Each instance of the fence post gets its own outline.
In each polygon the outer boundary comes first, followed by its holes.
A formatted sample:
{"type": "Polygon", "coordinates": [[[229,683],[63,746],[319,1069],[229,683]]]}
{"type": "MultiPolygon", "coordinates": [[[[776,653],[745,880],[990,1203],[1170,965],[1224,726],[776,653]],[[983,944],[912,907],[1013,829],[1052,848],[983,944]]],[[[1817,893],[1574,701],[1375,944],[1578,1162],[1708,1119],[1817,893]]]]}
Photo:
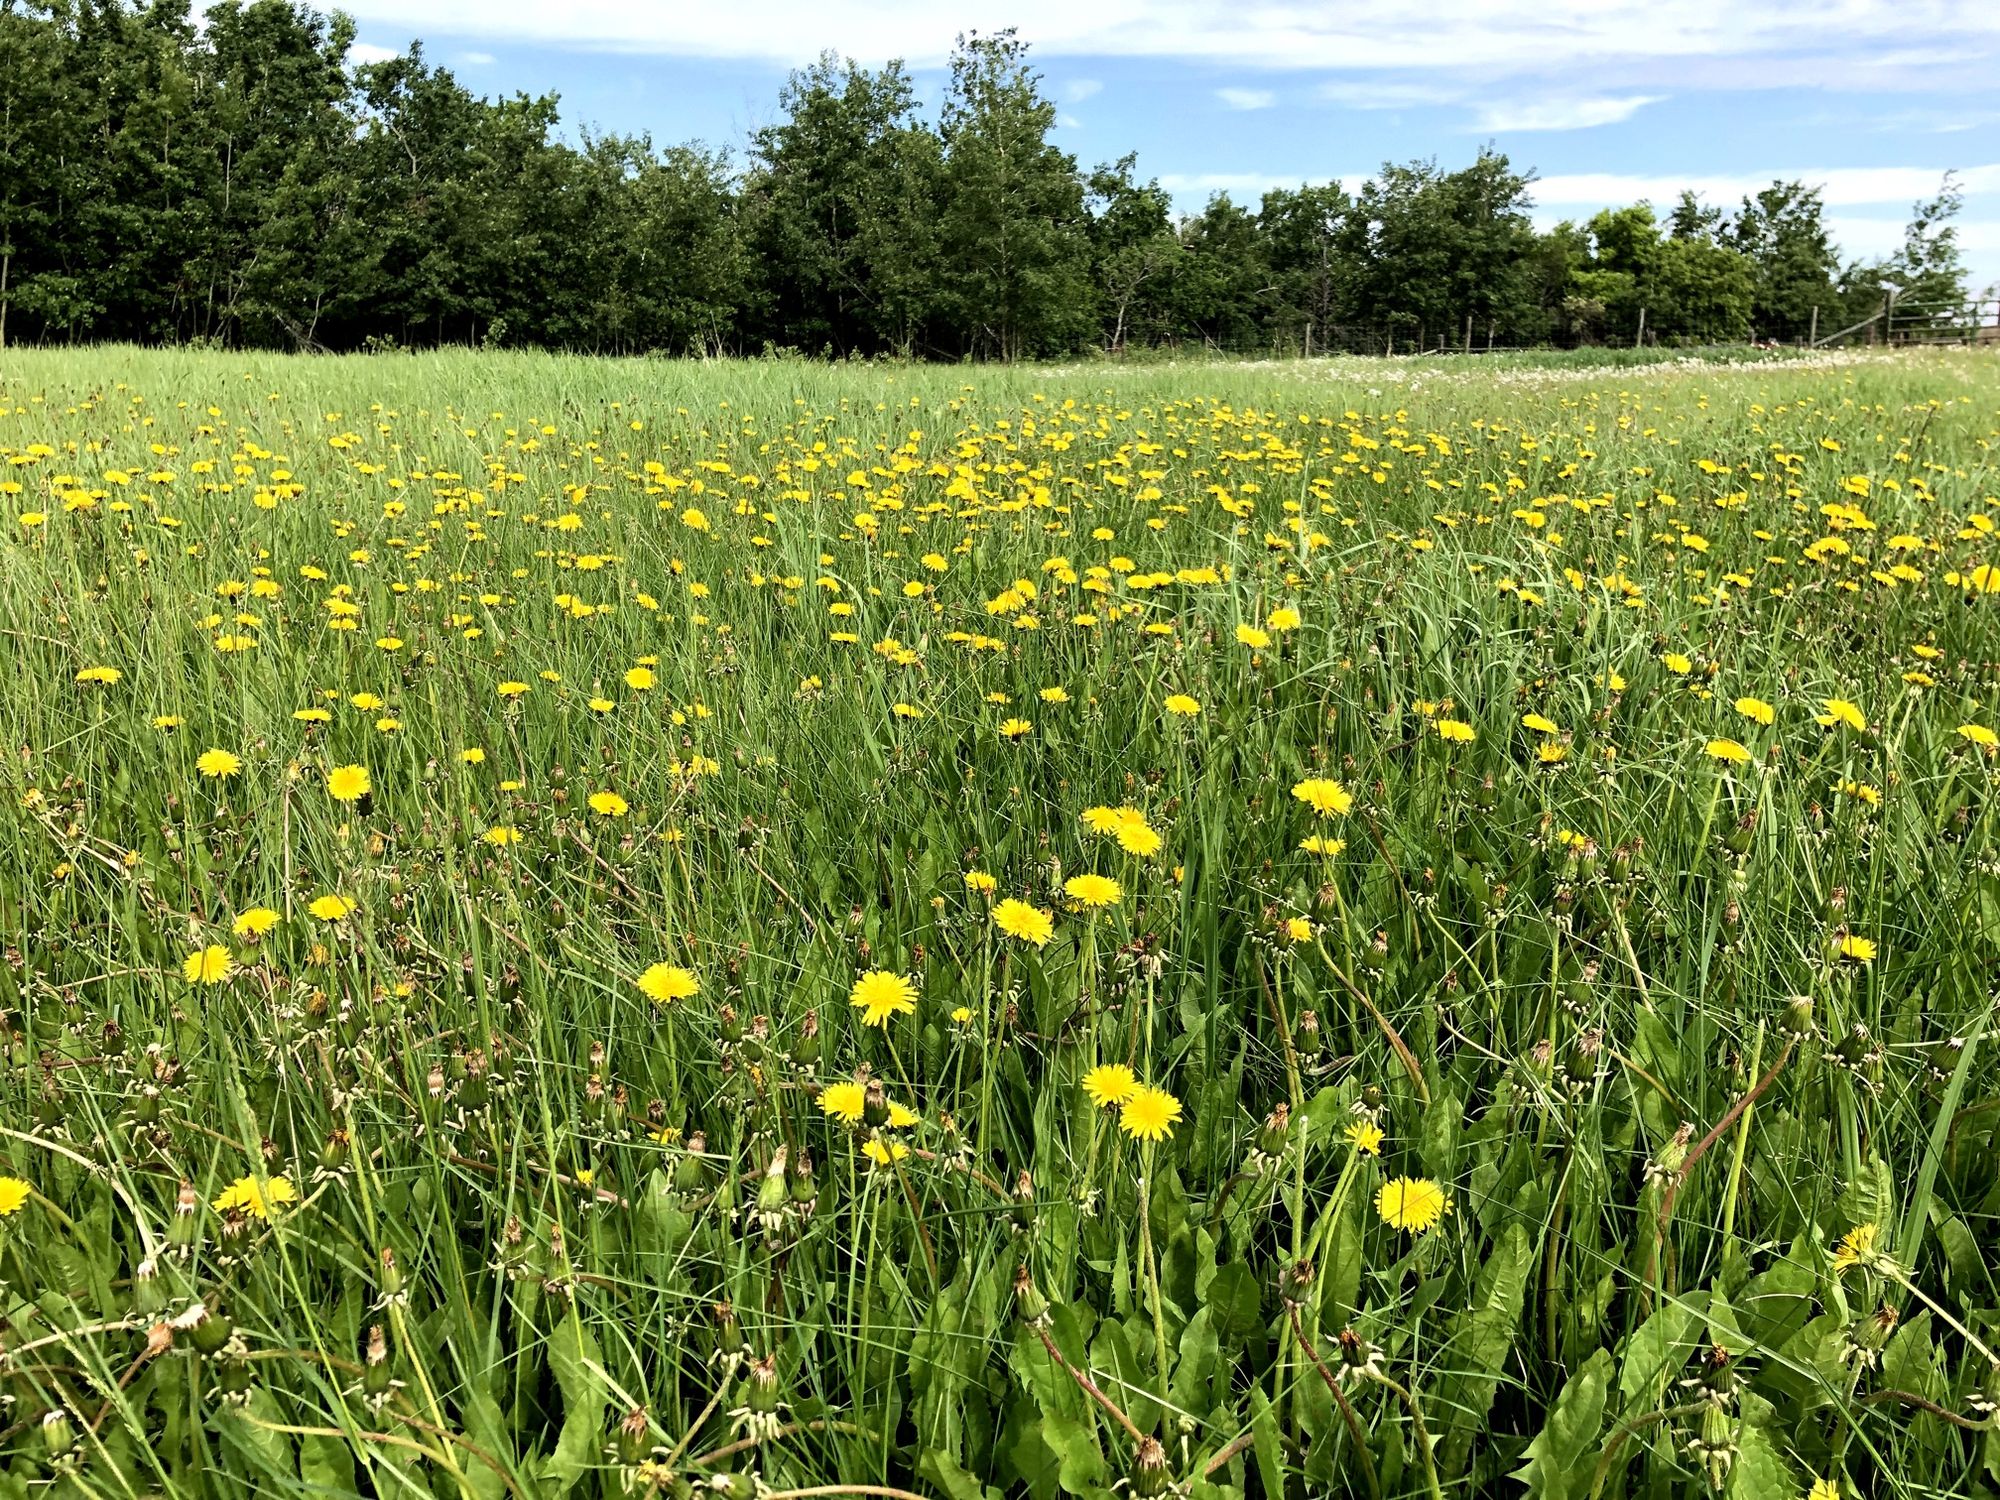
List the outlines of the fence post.
{"type": "Polygon", "coordinates": [[[1312,351],[1312,321],[1308,319],[1305,325],[1304,350],[1304,357],[1310,360],[1312,351]]]}
{"type": "Polygon", "coordinates": [[[1495,336],[1495,321],[1490,318],[1486,339],[1486,352],[1489,354],[1493,352],[1495,336]]]}
{"type": "Polygon", "coordinates": [[[1816,305],[1812,307],[1808,347],[1817,347],[1817,326],[1820,308],[1816,305]]]}
{"type": "Polygon", "coordinates": [[[1635,349],[1643,346],[1645,331],[1647,309],[1643,305],[1639,311],[1637,330],[1634,345],[1635,349]]]}
{"type": "Polygon", "coordinates": [[[1472,335],[1473,321],[1472,314],[1468,312],[1466,318],[1464,340],[1464,352],[1470,354],[1472,347],[1472,335]]]}

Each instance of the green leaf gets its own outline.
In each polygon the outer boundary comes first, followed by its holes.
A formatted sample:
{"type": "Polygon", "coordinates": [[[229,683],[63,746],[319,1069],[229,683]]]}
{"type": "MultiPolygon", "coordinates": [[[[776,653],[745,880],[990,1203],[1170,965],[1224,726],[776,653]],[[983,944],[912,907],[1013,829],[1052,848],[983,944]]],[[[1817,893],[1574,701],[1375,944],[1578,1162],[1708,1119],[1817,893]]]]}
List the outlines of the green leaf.
{"type": "Polygon", "coordinates": [[[610,1396],[602,1375],[598,1372],[599,1356],[595,1341],[574,1310],[550,1338],[549,1362],[563,1398],[564,1417],[556,1448],[543,1465],[542,1478],[558,1494],[567,1493],[598,1460],[603,1446],[610,1396]]]}
{"type": "Polygon", "coordinates": [[[1276,1412],[1260,1385],[1251,1385],[1251,1395],[1253,1451],[1265,1494],[1275,1500],[1285,1494],[1285,1477],[1280,1430],[1276,1412]]]}
{"type": "Polygon", "coordinates": [[[1592,1453],[1600,1430],[1613,1362],[1608,1350],[1600,1349],[1566,1383],[1541,1433],[1531,1441],[1527,1450],[1528,1462],[1514,1474],[1538,1500],[1568,1500],[1569,1496],[1587,1493],[1591,1475],[1583,1460],[1592,1453]]]}
{"type": "Polygon", "coordinates": [[[1225,1345],[1236,1345],[1247,1339],[1263,1325],[1258,1278],[1244,1261],[1232,1261],[1218,1268],[1209,1285],[1203,1304],[1209,1310],[1219,1338],[1225,1345]]]}
{"type": "Polygon", "coordinates": [[[1449,1414],[1449,1434],[1444,1443],[1443,1467],[1454,1475],[1462,1470],[1474,1435],[1491,1405],[1500,1371],[1518,1327],[1533,1250],[1525,1226],[1514,1223],[1494,1246],[1481,1272],[1472,1303],[1455,1318],[1448,1360],[1458,1373],[1442,1403],[1449,1414]]]}
{"type": "Polygon", "coordinates": [[[1069,1494],[1081,1496],[1094,1494],[1103,1487],[1105,1477],[1103,1456],[1097,1444],[1094,1428],[1089,1422],[1064,1414],[1051,1412],[1043,1416],[1041,1427],[1043,1440],[1056,1455],[1058,1463],[1058,1484],[1069,1494]]]}
{"type": "Polygon", "coordinates": [[[1798,1500],[1802,1488],[1775,1434],[1772,1404],[1752,1392],[1744,1392],[1740,1406],[1740,1419],[1736,1433],[1738,1452],[1728,1478],[1726,1493],[1730,1500],[1798,1500]]]}

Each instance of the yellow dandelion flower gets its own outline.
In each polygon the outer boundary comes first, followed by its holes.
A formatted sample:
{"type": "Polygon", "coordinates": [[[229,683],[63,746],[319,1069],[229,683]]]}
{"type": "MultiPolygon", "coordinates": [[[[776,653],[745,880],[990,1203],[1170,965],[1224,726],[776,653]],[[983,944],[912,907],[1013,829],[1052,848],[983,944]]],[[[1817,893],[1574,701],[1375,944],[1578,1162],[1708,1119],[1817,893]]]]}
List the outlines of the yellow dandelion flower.
{"type": "Polygon", "coordinates": [[[1383,1185],[1378,1191],[1376,1205],[1379,1217],[1392,1228],[1418,1234],[1426,1233],[1450,1211],[1450,1200],[1438,1183],[1428,1179],[1398,1178],[1383,1185]]]}
{"type": "Polygon", "coordinates": [[[1171,1137],[1173,1126],[1182,1118],[1182,1104],[1172,1094],[1152,1086],[1144,1086],[1120,1106],[1119,1127],[1132,1139],[1158,1143],[1171,1137]]]}
{"type": "Polygon", "coordinates": [[[238,1179],[214,1199],[212,1206],[218,1212],[238,1212],[262,1220],[269,1220],[273,1212],[297,1202],[297,1193],[286,1177],[278,1176],[263,1179],[247,1176],[238,1179]]]}
{"type": "Polygon", "coordinates": [[[1139,1092],[1139,1085],[1131,1069],[1123,1064],[1104,1064],[1090,1069],[1082,1078],[1082,1088],[1098,1108],[1116,1107],[1124,1104],[1139,1092]]]}
{"type": "Polygon", "coordinates": [[[822,1111],[829,1117],[850,1125],[861,1122],[865,1102],[865,1087],[857,1082],[845,1081],[826,1086],[821,1092],[819,1102],[822,1111]]]}
{"type": "Polygon", "coordinates": [[[1122,892],[1116,880],[1094,873],[1089,873],[1070,878],[1064,885],[1064,893],[1087,908],[1100,908],[1116,904],[1122,899],[1122,892]]]}
{"type": "Polygon", "coordinates": [[[271,908],[259,906],[248,909],[237,916],[232,924],[232,931],[238,938],[257,939],[268,934],[280,922],[280,913],[271,908]]]}
{"type": "Polygon", "coordinates": [[[637,980],[637,987],[648,997],[662,1004],[669,1004],[677,1000],[693,997],[700,990],[697,976],[685,968],[664,963],[654,963],[637,980]]]}
{"type": "Polygon", "coordinates": [[[917,988],[909,977],[892,971],[876,970],[861,975],[855,982],[850,993],[850,1004],[863,1013],[861,1018],[864,1025],[884,1028],[895,1015],[915,1013],[917,988]]]}
{"type": "Polygon", "coordinates": [[[617,818],[625,816],[629,809],[626,800],[617,793],[609,791],[600,791],[591,794],[587,800],[591,811],[601,816],[609,818],[617,818]]]}
{"type": "Polygon", "coordinates": [[[1354,805],[1354,796],[1337,780],[1316,777],[1302,780],[1293,786],[1291,793],[1295,799],[1305,803],[1321,816],[1346,815],[1354,805]]]}
{"type": "Polygon", "coordinates": [[[1752,758],[1751,752],[1737,740],[1726,738],[1719,738],[1708,741],[1704,753],[1711,758],[1730,764],[1747,764],[1752,758]]]}
{"type": "Polygon", "coordinates": [[[211,986],[218,985],[229,979],[234,971],[233,956],[228,948],[220,945],[210,945],[187,956],[183,964],[183,971],[187,982],[211,986]]]}
{"type": "Polygon", "coordinates": [[[1029,943],[1038,948],[1046,945],[1053,933],[1053,914],[1016,898],[1006,898],[994,908],[993,919],[1003,932],[1029,943]]]}
{"type": "Polygon", "coordinates": [[[371,779],[369,771],[360,764],[338,766],[328,772],[326,782],[328,793],[333,799],[343,802],[353,802],[369,794],[371,790],[371,779]]]}
{"type": "Polygon", "coordinates": [[[1371,1121],[1358,1119],[1348,1125],[1343,1132],[1343,1136],[1358,1153],[1378,1157],[1385,1133],[1371,1121]]]}
{"type": "Polygon", "coordinates": [[[202,775],[215,779],[223,779],[237,775],[240,771],[243,763],[240,757],[230,752],[217,748],[211,748],[200,755],[196,762],[196,768],[202,775]]]}
{"type": "Polygon", "coordinates": [[[356,905],[352,900],[337,894],[323,894],[310,903],[308,910],[317,919],[330,923],[342,920],[356,910],[356,905]]]}

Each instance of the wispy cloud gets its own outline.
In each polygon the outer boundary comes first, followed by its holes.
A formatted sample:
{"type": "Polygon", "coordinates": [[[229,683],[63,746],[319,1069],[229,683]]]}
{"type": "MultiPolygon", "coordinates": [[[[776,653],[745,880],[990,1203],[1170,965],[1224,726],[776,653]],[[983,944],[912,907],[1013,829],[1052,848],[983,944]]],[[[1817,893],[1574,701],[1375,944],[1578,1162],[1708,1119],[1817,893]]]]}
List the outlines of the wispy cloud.
{"type": "Polygon", "coordinates": [[[387,61],[401,55],[400,49],[363,42],[354,42],[348,49],[344,59],[351,67],[387,61]]]}
{"type": "Polygon", "coordinates": [[[959,32],[1016,26],[1042,57],[1140,56],[1358,76],[1400,69],[1431,78],[1454,69],[1556,78],[1586,66],[1597,79],[1645,71],[1658,83],[1687,76],[1697,61],[1706,86],[1712,63],[1734,60],[1750,79],[1782,63],[1803,61],[1817,87],[1862,87],[1896,70],[1907,73],[1944,64],[1976,72],[2000,45],[2000,8],[1985,0],[1841,0],[1832,15],[1806,0],[1679,0],[1664,17],[1657,0],[1432,0],[1417,26],[1402,0],[1348,0],[1340,5],[1243,5],[1233,0],[1100,0],[966,0],[949,8],[928,0],[763,0],[749,25],[741,7],[643,4],[612,0],[348,0],[344,7],[364,23],[383,22],[421,34],[533,39],[562,45],[803,63],[828,46],[873,63],[899,56],[918,66],[947,57],[959,32]]]}
{"type": "Polygon", "coordinates": [[[1474,130],[1493,134],[1540,131],[1564,131],[1597,127],[1625,121],[1646,105],[1661,101],[1662,95],[1634,95],[1619,97],[1593,97],[1508,101],[1481,105],[1474,130]]]}
{"type": "MultiPolygon", "coordinates": [[[[1538,180],[1530,190],[1538,205],[1564,207],[1630,203],[1644,199],[1657,205],[1672,204],[1685,188],[1710,201],[1729,205],[1768,186],[1774,179],[1797,180],[1820,189],[1822,201],[1830,207],[1865,205],[1904,205],[1935,193],[1944,173],[1937,167],[1904,167],[1788,169],[1721,175],[1690,174],[1675,176],[1608,173],[1555,174],[1538,180]]],[[[1973,166],[1958,172],[1959,187],[1968,195],[2000,192],[2000,163],[1973,166]]]]}
{"type": "Polygon", "coordinates": [[[1100,80],[1088,78],[1080,78],[1067,81],[1061,87],[1061,96],[1070,103],[1080,103],[1097,95],[1103,90],[1103,84],[1100,80]]]}
{"type": "Polygon", "coordinates": [[[1226,87],[1215,90],[1216,97],[1231,109],[1242,111],[1253,111],[1272,107],[1276,101],[1276,93],[1270,90],[1239,87],[1226,87]]]}
{"type": "Polygon", "coordinates": [[[454,61],[461,66],[476,67],[490,66],[497,60],[494,54],[481,51],[468,51],[457,54],[454,61]]]}

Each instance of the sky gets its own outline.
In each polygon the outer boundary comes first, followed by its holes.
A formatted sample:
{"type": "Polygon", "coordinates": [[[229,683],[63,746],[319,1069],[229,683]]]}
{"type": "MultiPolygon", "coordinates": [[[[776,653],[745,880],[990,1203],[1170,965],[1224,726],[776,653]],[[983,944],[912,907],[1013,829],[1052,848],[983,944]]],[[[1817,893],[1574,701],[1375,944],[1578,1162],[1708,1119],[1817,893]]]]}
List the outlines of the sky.
{"type": "Polygon", "coordinates": [[[566,126],[651,135],[658,144],[697,139],[741,154],[752,131],[773,120],[785,75],[827,49],[871,65],[902,58],[932,107],[944,91],[946,58],[958,33],[1016,27],[1060,112],[1057,140],[1086,167],[1131,152],[1192,213],[1216,190],[1252,204],[1265,188],[1341,179],[1353,186],[1387,160],[1433,158],[1449,170],[1490,145],[1537,172],[1534,218],[1543,226],[1645,198],[1664,214],[1685,186],[1726,207],[1779,176],[1821,185],[1830,223],[1846,256],[1873,257],[1895,249],[1911,205],[1956,168],[1965,197],[1959,236],[1978,291],[2000,281],[2000,2],[1967,0],[1225,0],[738,0],[344,0],[359,29],[354,60],[384,57],[421,38],[426,56],[481,94],[558,92],[566,126]]]}

